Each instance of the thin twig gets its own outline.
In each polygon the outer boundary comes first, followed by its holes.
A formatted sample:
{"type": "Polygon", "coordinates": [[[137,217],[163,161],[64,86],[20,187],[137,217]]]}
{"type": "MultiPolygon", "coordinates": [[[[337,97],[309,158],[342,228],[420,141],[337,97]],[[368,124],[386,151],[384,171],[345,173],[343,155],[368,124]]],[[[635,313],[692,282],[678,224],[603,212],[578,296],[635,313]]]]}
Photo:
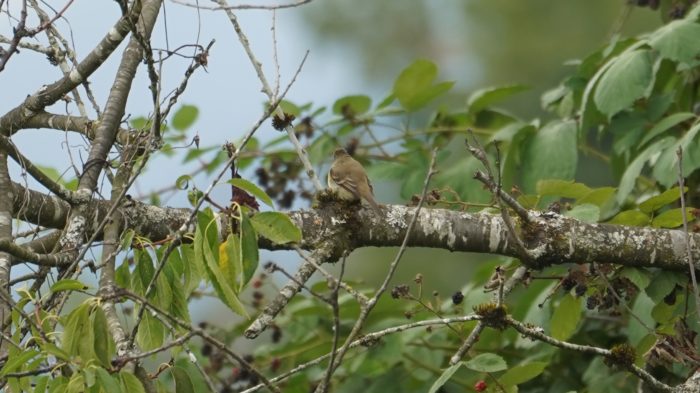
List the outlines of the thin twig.
{"type": "Polygon", "coordinates": [[[691,238],[689,233],[688,224],[687,213],[685,205],[685,196],[684,198],[685,191],[682,162],[683,156],[683,152],[680,146],[677,151],[678,161],[679,187],[683,226],[683,230],[685,235],[688,262],[693,290],[695,298],[696,312],[697,312],[696,317],[700,317],[700,296],[695,271],[695,266],[692,253],[693,246],[691,243],[691,238]]]}
{"type": "MultiPolygon", "coordinates": [[[[427,175],[426,175],[421,196],[413,216],[408,226],[401,246],[390,266],[388,271],[381,285],[373,297],[369,299],[366,305],[361,307],[360,314],[345,342],[338,351],[337,358],[333,364],[329,364],[330,374],[334,372],[341,363],[352,341],[359,333],[370,313],[376,304],[378,300],[387,289],[392,278],[407,247],[409,239],[423,205],[425,201],[431,179],[437,173],[436,166],[437,148],[432,151],[432,156],[427,175]]],[[[316,392],[324,392],[327,388],[323,380],[316,388],[316,392]]]]}
{"type": "MultiPolygon", "coordinates": [[[[369,346],[385,336],[416,328],[432,326],[443,326],[449,324],[479,320],[480,316],[472,314],[472,315],[418,321],[402,325],[395,326],[385,329],[367,334],[353,341],[349,346],[350,350],[359,346],[369,346]]],[[[288,371],[274,378],[269,379],[271,383],[278,383],[310,367],[317,365],[329,358],[332,354],[328,353],[310,361],[299,365],[288,371]]],[[[240,393],[252,393],[264,387],[264,384],[259,384],[240,393]]]]}
{"type": "MultiPolygon", "coordinates": [[[[338,301],[338,294],[340,287],[337,283],[333,285],[333,290],[330,298],[333,315],[333,337],[331,350],[330,354],[329,365],[333,365],[335,361],[336,351],[337,350],[340,336],[340,313],[338,301]]],[[[328,366],[324,378],[325,390],[321,393],[325,393],[330,385],[331,375],[332,377],[332,367],[328,366]]],[[[342,282],[344,274],[347,256],[343,256],[341,263],[341,270],[337,281],[342,282]]]]}
{"type": "MultiPolygon", "coordinates": [[[[479,321],[470,334],[455,353],[450,359],[450,364],[452,365],[457,364],[478,340],[481,333],[487,325],[483,321],[479,321]]],[[[527,272],[527,268],[520,266],[513,274],[504,285],[499,285],[499,292],[494,296],[497,298],[501,298],[501,302],[503,297],[508,295],[525,276],[527,272]]]]}
{"type": "Polygon", "coordinates": [[[312,258],[304,254],[303,250],[296,245],[294,248],[304,261],[313,265],[315,269],[321,273],[326,279],[333,283],[334,286],[340,286],[356,299],[361,305],[366,304],[368,298],[363,294],[359,292],[343,281],[334,277],[312,258]]]}
{"type": "MultiPolygon", "coordinates": [[[[275,101],[275,94],[266,77],[262,67],[262,63],[258,60],[253,52],[248,39],[241,27],[236,16],[228,5],[226,0],[212,0],[220,5],[225,11],[228,17],[231,22],[240,42],[244,49],[262,85],[262,91],[268,98],[271,104],[275,101]]],[[[324,190],[309,160],[305,149],[297,139],[294,128],[291,122],[284,128],[288,135],[289,140],[293,144],[309,178],[317,191],[324,190]]],[[[277,105],[273,106],[274,115],[283,119],[287,117],[283,110],[277,105]]],[[[303,63],[310,52],[307,50],[304,56],[303,63]]]]}

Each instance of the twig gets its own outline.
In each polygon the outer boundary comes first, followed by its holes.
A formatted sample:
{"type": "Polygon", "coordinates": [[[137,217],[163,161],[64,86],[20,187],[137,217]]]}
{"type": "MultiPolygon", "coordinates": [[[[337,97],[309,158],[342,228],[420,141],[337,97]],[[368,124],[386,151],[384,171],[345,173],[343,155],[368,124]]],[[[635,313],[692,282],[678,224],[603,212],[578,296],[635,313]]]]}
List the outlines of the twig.
{"type": "MultiPolygon", "coordinates": [[[[338,293],[340,288],[339,284],[335,284],[330,298],[333,315],[333,337],[331,350],[330,354],[329,365],[333,365],[335,362],[336,351],[338,347],[340,332],[340,315],[338,300],[338,293]]],[[[330,385],[330,382],[333,368],[329,366],[324,376],[324,382],[325,390],[321,393],[325,393],[330,385]]],[[[344,274],[347,256],[344,256],[341,261],[341,270],[337,281],[342,282],[344,274]]]]}
{"type": "MultiPolygon", "coordinates": [[[[353,341],[349,346],[350,349],[360,346],[368,346],[387,335],[402,332],[411,329],[430,326],[443,326],[449,324],[479,320],[480,316],[472,314],[470,315],[462,316],[418,321],[385,329],[367,334],[353,341]]],[[[283,381],[293,375],[318,364],[329,358],[332,354],[328,353],[310,361],[300,365],[274,378],[270,378],[270,382],[275,383],[283,381]]],[[[263,387],[263,384],[259,384],[240,393],[251,393],[257,391],[263,387]]]]}
{"type": "MultiPolygon", "coordinates": [[[[455,353],[450,359],[450,364],[452,365],[457,364],[478,340],[481,333],[487,325],[483,321],[479,321],[470,334],[455,353]]],[[[502,301],[502,298],[511,292],[514,288],[525,276],[527,272],[527,268],[520,266],[513,274],[504,285],[499,285],[499,292],[494,296],[502,301]]]]}
{"type": "MultiPolygon", "coordinates": [[[[363,294],[357,291],[349,285],[340,279],[337,279],[331,274],[320,266],[314,259],[309,257],[305,255],[302,249],[298,247],[294,247],[294,248],[304,261],[314,266],[314,268],[318,271],[328,280],[333,283],[334,286],[340,286],[356,299],[362,306],[368,301],[367,297],[363,294]]],[[[345,259],[343,257],[343,262],[345,259]]]]}
{"type": "MultiPolygon", "coordinates": [[[[424,183],[422,193],[414,214],[408,226],[401,246],[390,266],[382,284],[375,294],[361,309],[357,320],[345,342],[338,351],[337,357],[334,363],[329,364],[329,374],[332,374],[342,362],[344,356],[353,340],[359,333],[370,313],[376,304],[378,300],[387,289],[391,280],[406,249],[408,244],[408,240],[415,225],[421,209],[425,201],[431,179],[437,172],[435,166],[436,166],[437,148],[433,150],[430,165],[424,183]]],[[[327,388],[324,380],[316,387],[316,392],[324,392],[327,388]]]]}
{"type": "MultiPolygon", "coordinates": [[[[564,341],[558,340],[543,333],[541,328],[534,328],[527,325],[508,316],[504,321],[520,333],[526,336],[549,344],[561,348],[576,351],[582,353],[587,353],[607,357],[612,356],[612,351],[607,349],[585,345],[575,344],[564,341]]],[[[656,389],[661,391],[670,392],[674,389],[658,380],[644,370],[631,363],[625,367],[625,368],[656,389]]]]}
{"type": "Polygon", "coordinates": [[[12,55],[17,52],[17,47],[23,37],[28,35],[28,31],[25,26],[26,26],[27,14],[27,0],[22,0],[22,8],[20,12],[20,17],[19,21],[17,25],[14,29],[14,34],[11,42],[7,50],[4,51],[4,53],[0,53],[0,73],[4,70],[5,66],[9,60],[12,55]]]}
{"type": "MultiPolygon", "coordinates": [[[[256,57],[251,48],[248,38],[242,30],[237,18],[233,12],[229,7],[226,0],[212,0],[222,6],[230,20],[242,46],[255,70],[258,77],[262,85],[262,92],[266,95],[271,104],[274,102],[275,94],[268,81],[262,68],[262,64],[256,57]]],[[[317,177],[314,169],[309,160],[305,149],[301,144],[296,137],[294,128],[290,123],[285,128],[290,141],[294,146],[307,174],[313,183],[316,190],[321,191],[323,187],[317,177]]],[[[282,118],[288,117],[279,106],[279,99],[273,108],[275,116],[282,118]]],[[[307,49],[301,64],[303,64],[309,53],[307,49]]]]}
{"type": "Polygon", "coordinates": [[[687,255],[688,257],[688,262],[693,290],[695,298],[696,312],[697,312],[696,317],[700,317],[700,296],[695,271],[695,265],[693,260],[691,239],[689,233],[686,207],[685,207],[683,167],[682,166],[683,152],[680,146],[677,151],[678,161],[679,187],[683,226],[683,230],[685,235],[687,255]]]}
{"type": "Polygon", "coordinates": [[[0,136],[0,145],[7,153],[11,157],[38,182],[65,201],[71,203],[75,201],[74,194],[73,192],[67,189],[62,185],[54,181],[45,174],[28,159],[23,155],[19,151],[11,140],[4,136],[0,136]]]}

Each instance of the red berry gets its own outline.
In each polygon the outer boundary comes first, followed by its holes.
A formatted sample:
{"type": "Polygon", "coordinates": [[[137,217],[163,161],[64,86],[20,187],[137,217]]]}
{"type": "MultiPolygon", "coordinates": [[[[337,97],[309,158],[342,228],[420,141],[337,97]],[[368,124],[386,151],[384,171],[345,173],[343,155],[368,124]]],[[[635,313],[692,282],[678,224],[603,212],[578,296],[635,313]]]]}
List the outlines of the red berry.
{"type": "Polygon", "coordinates": [[[279,368],[281,364],[281,362],[280,358],[276,357],[274,357],[271,362],[270,367],[270,368],[272,372],[276,372],[279,368]]]}
{"type": "Polygon", "coordinates": [[[252,284],[253,288],[260,288],[262,285],[263,284],[261,280],[257,279],[258,280],[254,280],[252,284]]]}
{"type": "Polygon", "coordinates": [[[482,380],[480,380],[475,383],[474,388],[477,392],[482,392],[486,390],[487,386],[486,382],[482,380]]]}

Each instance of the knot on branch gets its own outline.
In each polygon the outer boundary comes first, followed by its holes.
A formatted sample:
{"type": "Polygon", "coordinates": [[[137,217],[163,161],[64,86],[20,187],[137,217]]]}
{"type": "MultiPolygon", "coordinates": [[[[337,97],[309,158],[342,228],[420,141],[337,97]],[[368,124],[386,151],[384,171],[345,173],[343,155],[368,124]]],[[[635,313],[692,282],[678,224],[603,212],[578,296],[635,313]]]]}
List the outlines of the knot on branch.
{"type": "Polygon", "coordinates": [[[615,368],[627,368],[633,364],[636,358],[636,352],[634,348],[626,343],[613,346],[610,351],[610,354],[606,356],[603,361],[608,367],[615,368]]]}
{"type": "Polygon", "coordinates": [[[485,303],[477,305],[473,308],[474,312],[481,317],[484,324],[498,330],[504,330],[508,326],[507,319],[507,307],[504,305],[499,305],[495,303],[485,303]]]}

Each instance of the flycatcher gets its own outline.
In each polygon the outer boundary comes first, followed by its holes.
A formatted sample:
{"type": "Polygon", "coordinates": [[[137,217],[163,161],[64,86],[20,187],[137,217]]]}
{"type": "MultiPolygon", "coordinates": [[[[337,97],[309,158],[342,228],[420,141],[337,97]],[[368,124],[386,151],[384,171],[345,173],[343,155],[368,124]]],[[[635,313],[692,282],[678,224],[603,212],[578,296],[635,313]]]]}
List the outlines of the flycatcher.
{"type": "Polygon", "coordinates": [[[354,201],[363,199],[367,201],[377,212],[381,212],[379,206],[375,200],[373,194],[373,188],[362,165],[354,159],[342,148],[337,148],[334,153],[334,161],[328,173],[328,185],[331,190],[337,193],[341,199],[354,201]]]}

